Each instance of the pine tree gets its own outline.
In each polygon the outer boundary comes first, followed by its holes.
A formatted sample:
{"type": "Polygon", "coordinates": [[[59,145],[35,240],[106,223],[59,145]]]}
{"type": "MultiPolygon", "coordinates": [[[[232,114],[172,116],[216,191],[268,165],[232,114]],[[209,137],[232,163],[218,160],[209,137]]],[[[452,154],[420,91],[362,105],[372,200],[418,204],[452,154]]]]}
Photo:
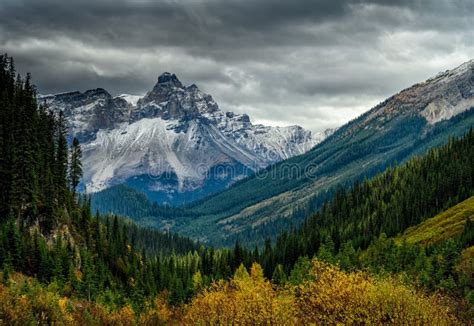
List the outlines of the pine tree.
{"type": "Polygon", "coordinates": [[[7,264],[6,263],[3,265],[2,276],[2,281],[3,285],[8,286],[10,282],[11,267],[7,264]]]}
{"type": "Polygon", "coordinates": [[[272,276],[272,281],[277,284],[282,285],[286,283],[287,279],[287,277],[283,267],[281,264],[277,264],[272,276]]]}
{"type": "Polygon", "coordinates": [[[78,139],[74,137],[72,144],[70,152],[70,157],[69,176],[69,180],[71,188],[73,194],[75,194],[78,185],[82,176],[82,166],[81,161],[82,153],[80,145],[78,139]]]}
{"type": "Polygon", "coordinates": [[[56,155],[55,160],[56,164],[54,173],[55,179],[55,183],[57,195],[60,202],[64,203],[66,198],[67,185],[68,155],[68,147],[66,137],[66,129],[65,124],[66,124],[63,112],[62,111],[59,113],[59,117],[56,124],[55,136],[56,140],[56,155]]]}

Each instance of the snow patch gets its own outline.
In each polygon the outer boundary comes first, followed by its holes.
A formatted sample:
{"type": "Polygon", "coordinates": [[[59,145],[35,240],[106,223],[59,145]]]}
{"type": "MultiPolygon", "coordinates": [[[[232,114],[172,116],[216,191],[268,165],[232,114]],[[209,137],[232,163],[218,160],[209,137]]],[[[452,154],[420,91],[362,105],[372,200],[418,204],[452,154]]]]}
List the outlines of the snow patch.
{"type": "Polygon", "coordinates": [[[120,95],[116,97],[118,97],[124,99],[125,101],[133,106],[137,106],[138,101],[144,96],[137,95],[123,94],[120,95]]]}

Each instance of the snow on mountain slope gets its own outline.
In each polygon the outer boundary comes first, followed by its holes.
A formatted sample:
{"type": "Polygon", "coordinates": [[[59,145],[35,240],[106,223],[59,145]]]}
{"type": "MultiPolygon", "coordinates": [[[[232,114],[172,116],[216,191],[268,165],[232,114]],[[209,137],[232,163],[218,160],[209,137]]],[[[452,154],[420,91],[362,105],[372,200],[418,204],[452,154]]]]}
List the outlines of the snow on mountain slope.
{"type": "Polygon", "coordinates": [[[191,192],[206,186],[208,178],[214,179],[212,188],[208,191],[201,191],[202,195],[220,189],[256,170],[290,157],[304,153],[325,138],[325,133],[312,133],[298,126],[272,127],[252,124],[248,115],[221,111],[211,96],[200,91],[196,85],[184,86],[174,74],[163,73],[154,88],[143,97],[124,94],[114,97],[102,89],[89,90],[83,93],[76,92],[40,97],[55,112],[63,111],[69,124],[70,135],[78,137],[82,143],[83,150],[84,184],[88,192],[97,192],[116,184],[126,183],[139,177],[144,180],[140,185],[147,192],[165,192],[170,203],[176,203],[180,193],[191,192]]]}
{"type": "Polygon", "coordinates": [[[136,106],[141,97],[142,96],[136,95],[126,94],[122,94],[118,96],[117,97],[117,98],[121,98],[123,99],[129,104],[133,106],[136,106]]]}

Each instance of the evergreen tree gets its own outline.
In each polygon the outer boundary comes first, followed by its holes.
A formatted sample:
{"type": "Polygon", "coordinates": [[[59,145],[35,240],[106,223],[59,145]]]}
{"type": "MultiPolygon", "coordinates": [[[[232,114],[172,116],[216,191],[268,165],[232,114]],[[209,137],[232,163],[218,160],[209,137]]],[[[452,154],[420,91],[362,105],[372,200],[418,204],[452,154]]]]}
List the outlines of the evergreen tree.
{"type": "Polygon", "coordinates": [[[282,285],[286,283],[287,279],[287,277],[283,267],[281,264],[278,264],[275,269],[272,276],[272,281],[276,283],[277,284],[282,285]]]}
{"type": "Polygon", "coordinates": [[[82,153],[80,145],[78,139],[74,137],[72,144],[70,152],[70,157],[69,176],[69,180],[72,192],[75,193],[78,185],[82,176],[82,166],[81,161],[82,153]]]}
{"type": "Polygon", "coordinates": [[[11,272],[10,271],[11,267],[7,264],[6,263],[3,265],[2,276],[2,284],[8,286],[10,281],[10,276],[11,272]]]}
{"type": "Polygon", "coordinates": [[[68,146],[66,138],[66,130],[64,114],[61,110],[55,128],[56,153],[55,162],[55,169],[54,173],[55,179],[56,192],[58,196],[58,200],[61,202],[65,202],[66,198],[67,183],[68,161],[68,146]]]}

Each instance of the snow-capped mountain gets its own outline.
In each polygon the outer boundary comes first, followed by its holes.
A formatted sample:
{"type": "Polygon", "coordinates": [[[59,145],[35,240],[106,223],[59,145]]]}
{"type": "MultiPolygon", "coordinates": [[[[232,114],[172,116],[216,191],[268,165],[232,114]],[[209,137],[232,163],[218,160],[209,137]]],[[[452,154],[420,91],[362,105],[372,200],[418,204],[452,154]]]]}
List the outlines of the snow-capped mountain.
{"type": "Polygon", "coordinates": [[[55,112],[63,111],[68,122],[70,135],[80,138],[83,150],[84,184],[87,192],[97,192],[117,184],[125,183],[146,192],[153,199],[174,203],[195,199],[223,188],[257,170],[287,158],[304,153],[326,137],[325,133],[312,133],[298,126],[280,127],[270,127],[252,123],[247,115],[221,111],[211,96],[200,91],[196,85],[184,86],[174,74],[163,73],[153,89],[142,97],[124,94],[114,97],[103,89],[93,89],[83,93],[75,92],[39,97],[55,112]]]}

